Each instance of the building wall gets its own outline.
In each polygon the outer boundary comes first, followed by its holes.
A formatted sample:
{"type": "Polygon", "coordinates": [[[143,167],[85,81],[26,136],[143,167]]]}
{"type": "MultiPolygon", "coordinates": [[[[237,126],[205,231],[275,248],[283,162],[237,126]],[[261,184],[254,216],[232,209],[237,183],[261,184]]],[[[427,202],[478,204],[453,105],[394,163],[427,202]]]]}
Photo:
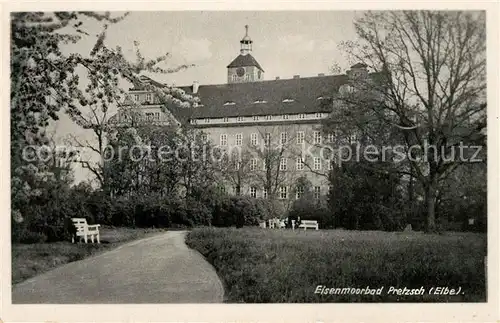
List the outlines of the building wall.
{"type": "Polygon", "coordinates": [[[245,75],[241,77],[238,76],[236,72],[238,68],[228,68],[228,83],[241,83],[246,82],[259,81],[264,79],[264,74],[261,70],[260,77],[259,79],[259,69],[255,66],[248,66],[246,67],[241,67],[246,70],[245,71],[245,75]]]}
{"type": "MultiPolygon", "coordinates": [[[[328,139],[322,135],[320,122],[315,122],[298,124],[294,122],[273,124],[254,124],[240,125],[236,124],[210,127],[198,127],[204,133],[213,145],[222,147],[231,154],[237,154],[246,166],[245,172],[259,172],[264,173],[263,154],[266,134],[270,135],[272,149],[281,149],[282,134],[286,132],[286,142],[283,147],[284,151],[283,156],[286,160],[286,171],[282,171],[285,177],[281,184],[288,187],[288,195],[291,195],[296,181],[300,177],[306,177],[311,183],[313,187],[320,187],[321,196],[327,194],[329,189],[329,183],[326,177],[329,171],[329,160],[328,139]],[[250,169],[248,159],[256,159],[257,163],[255,171],[250,169]],[[297,168],[297,157],[301,157],[304,162],[302,169],[297,168]],[[320,168],[315,170],[314,158],[320,158],[320,168]],[[221,136],[226,136],[226,146],[221,140],[221,136]],[[254,146],[253,138],[257,138],[257,146],[254,146]],[[321,136],[318,143],[318,134],[321,136]]],[[[244,183],[241,194],[250,194],[251,187],[257,187],[257,197],[263,197],[263,189],[261,181],[250,181],[244,183]]],[[[226,191],[232,193],[232,187],[225,187],[226,191]]],[[[278,160],[271,167],[279,167],[278,160]]]]}

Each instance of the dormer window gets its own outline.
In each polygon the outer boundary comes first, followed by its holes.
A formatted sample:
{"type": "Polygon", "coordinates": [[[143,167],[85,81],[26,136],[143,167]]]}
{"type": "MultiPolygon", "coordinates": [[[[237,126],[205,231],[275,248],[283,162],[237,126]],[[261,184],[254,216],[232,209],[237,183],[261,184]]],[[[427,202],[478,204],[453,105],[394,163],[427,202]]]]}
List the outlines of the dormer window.
{"type": "Polygon", "coordinates": [[[282,101],[283,103],[287,103],[294,102],[294,99],[291,99],[287,98],[282,101]]]}
{"type": "Polygon", "coordinates": [[[253,102],[255,103],[253,104],[266,103],[268,102],[264,100],[257,100],[253,102]]]}
{"type": "Polygon", "coordinates": [[[235,102],[231,101],[226,101],[224,104],[224,106],[235,105],[235,102]]]}

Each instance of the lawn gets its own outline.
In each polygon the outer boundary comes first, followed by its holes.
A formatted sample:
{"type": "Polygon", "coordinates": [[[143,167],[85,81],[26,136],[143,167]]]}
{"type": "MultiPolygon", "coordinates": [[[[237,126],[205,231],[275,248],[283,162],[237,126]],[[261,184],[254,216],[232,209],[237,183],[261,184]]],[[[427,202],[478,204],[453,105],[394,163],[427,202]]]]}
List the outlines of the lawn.
{"type": "Polygon", "coordinates": [[[186,239],[187,245],[200,252],[214,266],[224,285],[227,302],[267,303],[294,302],[486,302],[484,258],[486,254],[486,235],[470,233],[449,233],[429,235],[415,232],[346,231],[342,230],[297,231],[249,228],[242,229],[224,228],[199,228],[190,232],[186,239]],[[332,294],[315,294],[318,284],[329,288],[382,289],[380,295],[342,294],[337,290],[332,294]],[[437,286],[461,291],[454,296],[434,294],[437,286]],[[404,290],[399,296],[395,290],[404,288],[425,290],[424,295],[406,295],[404,290]],[[429,294],[431,286],[434,290],[429,294]]]}
{"type": "Polygon", "coordinates": [[[83,243],[58,242],[54,243],[22,244],[12,244],[12,284],[15,284],[64,264],[75,261],[80,260],[103,251],[109,250],[118,246],[123,243],[159,233],[163,229],[143,229],[121,228],[103,226],[100,228],[101,240],[101,244],[83,243]]]}

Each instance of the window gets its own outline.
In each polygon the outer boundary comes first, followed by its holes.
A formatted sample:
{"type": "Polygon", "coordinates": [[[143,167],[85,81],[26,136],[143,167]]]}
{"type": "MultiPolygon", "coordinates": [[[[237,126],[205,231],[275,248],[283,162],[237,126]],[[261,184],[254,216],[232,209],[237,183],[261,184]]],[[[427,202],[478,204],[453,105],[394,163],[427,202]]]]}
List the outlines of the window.
{"type": "Polygon", "coordinates": [[[301,119],[305,119],[305,114],[299,114],[298,118],[301,119]]]}
{"type": "Polygon", "coordinates": [[[220,192],[225,193],[226,191],[226,190],[225,186],[219,186],[220,192]]]}
{"type": "Polygon", "coordinates": [[[281,186],[280,189],[280,199],[287,199],[287,187],[285,186],[281,186]]]}
{"type": "Polygon", "coordinates": [[[147,93],[149,94],[146,94],[146,101],[150,103],[151,103],[151,94],[147,93]]]}
{"type": "Polygon", "coordinates": [[[287,133],[283,132],[284,133],[281,133],[280,143],[283,145],[286,144],[287,140],[287,133]]]}
{"type": "Polygon", "coordinates": [[[236,74],[233,74],[232,76],[232,80],[235,81],[237,81],[238,78],[236,74]]]}
{"type": "Polygon", "coordinates": [[[251,136],[251,144],[252,146],[256,146],[258,143],[258,134],[256,133],[252,133],[251,136]]]}
{"type": "Polygon", "coordinates": [[[250,79],[250,74],[246,74],[245,77],[245,81],[249,81],[250,79]]]}
{"type": "Polygon", "coordinates": [[[160,113],[159,112],[155,112],[155,120],[159,120],[160,118],[160,113]]]}
{"type": "Polygon", "coordinates": [[[253,120],[256,121],[260,120],[259,119],[259,117],[257,116],[253,116],[253,120]]]}
{"type": "Polygon", "coordinates": [[[251,159],[250,164],[250,171],[255,171],[257,167],[257,159],[251,159]]]}
{"type": "Polygon", "coordinates": [[[322,118],[322,114],[321,113],[317,113],[315,114],[316,118],[322,118]]]}
{"type": "Polygon", "coordinates": [[[328,141],[329,143],[333,143],[335,140],[335,134],[333,133],[329,133],[328,136],[328,141]]]}
{"type": "Polygon", "coordinates": [[[209,118],[205,118],[205,123],[210,123],[210,119],[209,118]]]}
{"type": "Polygon", "coordinates": [[[227,123],[229,120],[227,117],[224,117],[223,120],[223,122],[227,123]]]}
{"type": "Polygon", "coordinates": [[[135,94],[134,96],[134,100],[135,102],[139,102],[139,95],[135,94]]]}
{"type": "Polygon", "coordinates": [[[321,190],[320,191],[320,186],[315,186],[314,189],[314,199],[318,199],[320,198],[320,194],[321,190]]]}
{"type": "Polygon", "coordinates": [[[263,198],[267,199],[268,197],[268,191],[265,187],[263,190],[263,198]]]}
{"type": "Polygon", "coordinates": [[[296,192],[296,199],[300,199],[303,196],[304,192],[304,187],[302,186],[298,186],[296,192]]]}
{"type": "Polygon", "coordinates": [[[238,122],[240,122],[244,120],[244,118],[240,116],[238,116],[237,119],[238,122]]]}
{"type": "Polygon", "coordinates": [[[250,193],[251,197],[256,198],[257,196],[257,188],[255,187],[251,187],[250,189],[250,193]]]}
{"type": "Polygon", "coordinates": [[[266,171],[267,169],[266,164],[266,160],[263,160],[263,170],[266,171]]]}
{"type": "Polygon", "coordinates": [[[296,164],[296,169],[298,170],[302,170],[304,169],[304,165],[303,161],[301,157],[297,157],[296,164]]]}
{"type": "Polygon", "coordinates": [[[284,115],[281,117],[285,120],[289,119],[289,115],[284,115]]]}
{"type": "Polygon", "coordinates": [[[319,131],[314,131],[313,135],[314,137],[314,144],[321,144],[321,132],[319,131]]]}
{"type": "Polygon", "coordinates": [[[235,170],[239,170],[241,166],[241,160],[237,160],[239,161],[236,161],[235,166],[235,170]]]}
{"type": "Polygon", "coordinates": [[[321,170],[321,159],[318,157],[314,157],[314,170],[321,170]]]}
{"type": "Polygon", "coordinates": [[[271,115],[267,115],[266,118],[266,120],[272,120],[272,116],[271,115]]]}
{"type": "Polygon", "coordinates": [[[145,113],[145,118],[146,120],[150,120],[152,115],[152,113],[145,113]]]}
{"type": "Polygon", "coordinates": [[[281,158],[280,163],[280,170],[285,171],[287,170],[287,159],[285,158],[281,158]]]}
{"type": "Polygon", "coordinates": [[[242,134],[240,133],[241,134],[236,134],[236,146],[241,146],[242,144],[242,134]]]}
{"type": "Polygon", "coordinates": [[[271,135],[270,133],[266,133],[265,136],[265,144],[266,146],[270,146],[271,142],[271,135]]]}
{"type": "Polygon", "coordinates": [[[221,134],[220,137],[220,146],[227,146],[227,134],[221,134]]]}
{"type": "Polygon", "coordinates": [[[203,142],[205,142],[209,139],[208,138],[207,134],[203,133],[202,134],[201,138],[203,142]]]}
{"type": "Polygon", "coordinates": [[[304,138],[305,136],[303,131],[299,131],[298,133],[297,131],[297,144],[303,144],[304,142],[304,138]]]}
{"type": "Polygon", "coordinates": [[[197,120],[195,119],[191,119],[190,122],[192,124],[196,124],[197,122],[197,120]]]}

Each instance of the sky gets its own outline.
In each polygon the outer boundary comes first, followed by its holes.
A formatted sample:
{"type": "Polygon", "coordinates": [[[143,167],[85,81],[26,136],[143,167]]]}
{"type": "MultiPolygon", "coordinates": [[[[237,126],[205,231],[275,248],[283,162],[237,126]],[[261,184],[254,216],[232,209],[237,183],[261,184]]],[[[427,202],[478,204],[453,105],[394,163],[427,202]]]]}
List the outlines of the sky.
{"type": "MultiPolygon", "coordinates": [[[[239,55],[240,41],[245,34],[245,25],[249,25],[249,35],[253,41],[253,49],[252,54],[265,71],[265,80],[271,80],[278,76],[282,79],[291,78],[296,74],[302,77],[315,76],[319,73],[330,74],[333,66],[337,64],[345,71],[349,66],[344,53],[338,48],[339,42],[356,39],[353,19],[363,13],[350,11],[170,11],[158,12],[132,12],[122,21],[108,27],[105,44],[110,47],[121,46],[125,55],[132,60],[135,56],[134,41],[138,41],[141,52],[147,58],[154,58],[169,53],[171,58],[162,66],[173,67],[182,64],[195,65],[181,72],[165,75],[148,75],[158,81],[179,86],[190,85],[196,80],[201,84],[221,84],[227,81],[227,65],[239,55]]],[[[78,43],[64,46],[63,51],[67,53],[76,52],[85,56],[89,53],[96,39],[95,35],[102,31],[102,24],[89,20],[82,25],[91,36],[82,39],[78,43]]],[[[52,125],[59,141],[71,134],[91,139],[89,135],[75,125],[64,115],[60,120],[52,125]]],[[[77,182],[84,180],[89,176],[86,172],[79,169],[75,173],[77,182]]]]}

